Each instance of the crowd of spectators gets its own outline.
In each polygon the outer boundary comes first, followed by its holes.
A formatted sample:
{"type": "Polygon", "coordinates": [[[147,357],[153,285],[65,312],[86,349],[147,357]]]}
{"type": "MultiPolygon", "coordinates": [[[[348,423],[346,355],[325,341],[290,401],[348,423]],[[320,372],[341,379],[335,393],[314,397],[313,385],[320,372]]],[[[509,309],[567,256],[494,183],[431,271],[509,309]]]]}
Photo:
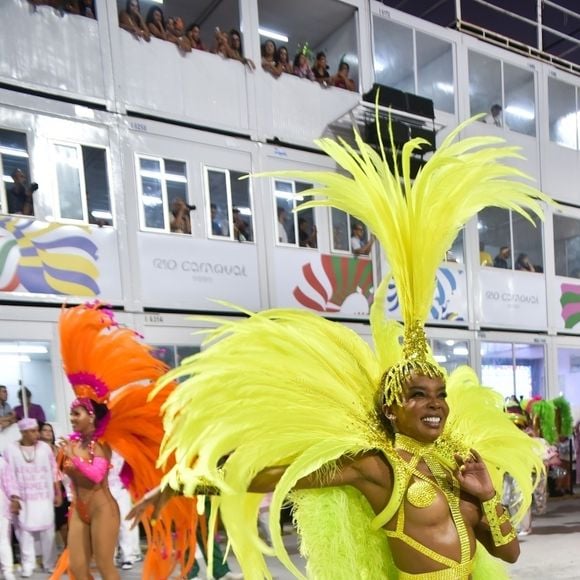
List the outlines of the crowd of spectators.
{"type": "MultiPolygon", "coordinates": [[[[200,25],[195,22],[186,27],[183,18],[176,16],[165,17],[161,6],[152,6],[144,17],[138,0],[127,0],[125,8],[119,12],[119,26],[129,32],[137,39],[149,42],[154,37],[174,44],[183,52],[199,50],[218,54],[224,58],[238,60],[252,70],[256,68],[254,62],[244,55],[241,33],[233,28],[228,32],[223,31],[218,27],[214,28],[213,47],[208,47],[202,42],[200,25]]],[[[324,86],[333,86],[352,91],[356,90],[354,81],[349,77],[350,68],[348,62],[340,61],[336,74],[330,76],[325,52],[319,52],[316,56],[315,62],[311,65],[308,51],[303,49],[298,51],[292,63],[287,47],[283,46],[278,48],[272,40],[266,40],[262,45],[262,68],[276,78],[284,74],[289,74],[315,81],[324,86]]]]}
{"type": "Polygon", "coordinates": [[[97,15],[96,16],[95,0],[28,0],[28,2],[34,6],[46,5],[52,7],[61,14],[66,13],[74,14],[84,16],[89,18],[96,19],[97,15]]]}
{"type": "Polygon", "coordinates": [[[152,6],[145,17],[141,13],[139,0],[128,0],[124,9],[119,12],[119,26],[129,32],[138,40],[144,40],[148,42],[154,37],[175,44],[182,52],[190,52],[194,50],[208,51],[226,58],[238,60],[253,70],[255,66],[252,60],[245,57],[243,53],[241,34],[236,29],[232,29],[227,33],[216,27],[214,31],[214,43],[210,50],[201,39],[201,30],[199,24],[193,23],[186,27],[183,18],[179,16],[170,16],[166,18],[162,8],[158,6],[152,6]]]}
{"type": "MultiPolygon", "coordinates": [[[[119,24],[121,28],[131,33],[136,39],[148,42],[154,37],[174,44],[183,52],[198,50],[214,53],[228,59],[238,60],[252,70],[256,68],[252,60],[244,56],[241,33],[234,28],[227,32],[215,27],[213,37],[213,44],[210,48],[202,42],[200,25],[195,22],[186,27],[183,18],[179,16],[165,16],[161,6],[151,6],[146,15],[142,14],[139,0],[126,0],[125,8],[119,12],[119,24]]],[[[292,75],[314,81],[325,87],[332,86],[352,91],[356,91],[355,82],[349,77],[350,67],[348,63],[341,60],[334,75],[330,75],[325,52],[318,52],[313,63],[310,62],[310,51],[306,48],[307,44],[297,52],[292,61],[286,46],[277,47],[273,40],[268,39],[261,45],[262,68],[276,78],[284,74],[292,75]]],[[[27,0],[34,6],[44,5],[51,6],[61,14],[68,13],[96,19],[95,0],[27,0]]]]}

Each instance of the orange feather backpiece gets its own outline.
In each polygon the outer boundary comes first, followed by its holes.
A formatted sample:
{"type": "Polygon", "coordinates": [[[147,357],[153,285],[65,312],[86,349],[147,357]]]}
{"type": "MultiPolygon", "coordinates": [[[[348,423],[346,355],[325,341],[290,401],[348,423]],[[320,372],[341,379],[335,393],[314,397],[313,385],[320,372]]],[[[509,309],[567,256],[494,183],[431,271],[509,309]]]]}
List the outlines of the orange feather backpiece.
{"type": "MultiPolygon", "coordinates": [[[[63,310],[59,322],[63,366],[77,396],[90,398],[108,404],[111,419],[99,440],[121,456],[126,463],[127,487],[133,499],[138,500],[147,492],[159,485],[164,474],[156,465],[164,433],[161,414],[161,409],[176,383],[169,383],[155,398],[148,400],[155,383],[167,370],[166,366],[152,355],[152,349],[141,341],[139,335],[132,330],[121,326],[115,321],[113,313],[97,301],[63,310]]],[[[155,525],[150,525],[151,507],[142,519],[149,545],[144,564],[142,578],[149,580],[168,578],[177,566],[183,575],[194,564],[197,517],[195,499],[174,498],[163,508],[155,525]]],[[[52,578],[56,579],[66,572],[68,565],[68,555],[64,553],[52,578]]]]}

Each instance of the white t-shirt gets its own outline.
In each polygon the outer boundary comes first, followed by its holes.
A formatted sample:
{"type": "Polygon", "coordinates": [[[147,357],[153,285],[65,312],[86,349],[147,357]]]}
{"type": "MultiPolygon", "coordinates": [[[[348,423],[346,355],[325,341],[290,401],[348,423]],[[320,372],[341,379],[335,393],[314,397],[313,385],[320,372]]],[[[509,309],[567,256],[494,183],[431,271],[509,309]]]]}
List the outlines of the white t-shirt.
{"type": "Polygon", "coordinates": [[[356,236],[352,236],[351,239],[351,248],[353,251],[356,250],[361,250],[363,246],[363,242],[362,239],[361,239],[356,236]]]}
{"type": "Polygon", "coordinates": [[[54,525],[54,484],[58,479],[58,473],[55,459],[51,446],[39,440],[35,446],[21,446],[19,442],[7,446],[4,452],[4,457],[12,471],[22,504],[18,520],[20,526],[27,531],[42,531],[54,525]]]}
{"type": "Polygon", "coordinates": [[[285,226],[282,222],[278,222],[278,239],[280,243],[288,244],[289,243],[288,239],[288,235],[285,226]]]}

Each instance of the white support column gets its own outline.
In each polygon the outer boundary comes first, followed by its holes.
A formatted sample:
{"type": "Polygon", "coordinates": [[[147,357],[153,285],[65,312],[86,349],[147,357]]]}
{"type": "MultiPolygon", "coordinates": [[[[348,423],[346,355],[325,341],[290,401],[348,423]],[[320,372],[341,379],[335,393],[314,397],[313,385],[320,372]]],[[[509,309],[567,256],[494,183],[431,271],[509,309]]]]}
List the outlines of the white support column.
{"type": "Polygon", "coordinates": [[[537,46],[538,50],[543,51],[543,4],[542,0],[537,0],[537,46]]]}

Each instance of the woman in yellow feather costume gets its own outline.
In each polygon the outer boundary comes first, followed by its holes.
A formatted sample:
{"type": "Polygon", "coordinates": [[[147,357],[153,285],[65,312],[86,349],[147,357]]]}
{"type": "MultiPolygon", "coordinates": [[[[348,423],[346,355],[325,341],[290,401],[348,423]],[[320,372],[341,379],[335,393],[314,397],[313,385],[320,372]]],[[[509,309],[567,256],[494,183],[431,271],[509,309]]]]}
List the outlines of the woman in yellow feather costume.
{"type": "Polygon", "coordinates": [[[543,471],[531,439],[517,430],[503,413],[501,396],[479,384],[472,370],[464,366],[448,376],[431,357],[423,328],[435,290],[436,270],[463,225],[485,206],[508,208],[530,218],[530,213],[542,216],[541,201],[550,202],[542,193],[521,181],[526,175],[501,160],[519,157],[515,148],[504,146],[502,139],[478,137],[455,141],[464,125],[451,133],[413,181],[410,174],[410,155],[423,141],[411,140],[402,149],[402,175],[390,172],[383,148],[378,154],[356,135],[356,148],[325,139],[317,143],[348,175],[325,172],[283,172],[286,177],[302,178],[321,184],[310,192],[316,200],[300,207],[333,206],[366,223],[385,249],[401,304],[404,327],[383,318],[387,276],[377,290],[371,314],[374,351],[351,330],[306,312],[284,309],[265,311],[236,322],[216,321],[217,329],[209,330],[205,348],[159,382],[159,389],[178,378],[183,380],[164,405],[165,436],[160,463],[176,458],[165,479],[166,492],[153,499],[159,504],[174,491],[187,496],[214,490],[212,520],[219,510],[232,546],[247,579],[271,578],[263,554],[274,553],[295,576],[303,577],[285,551],[277,522],[280,507],[291,493],[308,576],[318,580],[408,578],[428,580],[507,577],[497,560],[516,561],[520,551],[512,524],[528,509],[524,504],[512,520],[498,501],[504,473],[508,471],[529,499],[533,488],[531,474],[543,471]],[[272,549],[260,541],[256,524],[263,493],[273,491],[270,519],[272,549]]]}

